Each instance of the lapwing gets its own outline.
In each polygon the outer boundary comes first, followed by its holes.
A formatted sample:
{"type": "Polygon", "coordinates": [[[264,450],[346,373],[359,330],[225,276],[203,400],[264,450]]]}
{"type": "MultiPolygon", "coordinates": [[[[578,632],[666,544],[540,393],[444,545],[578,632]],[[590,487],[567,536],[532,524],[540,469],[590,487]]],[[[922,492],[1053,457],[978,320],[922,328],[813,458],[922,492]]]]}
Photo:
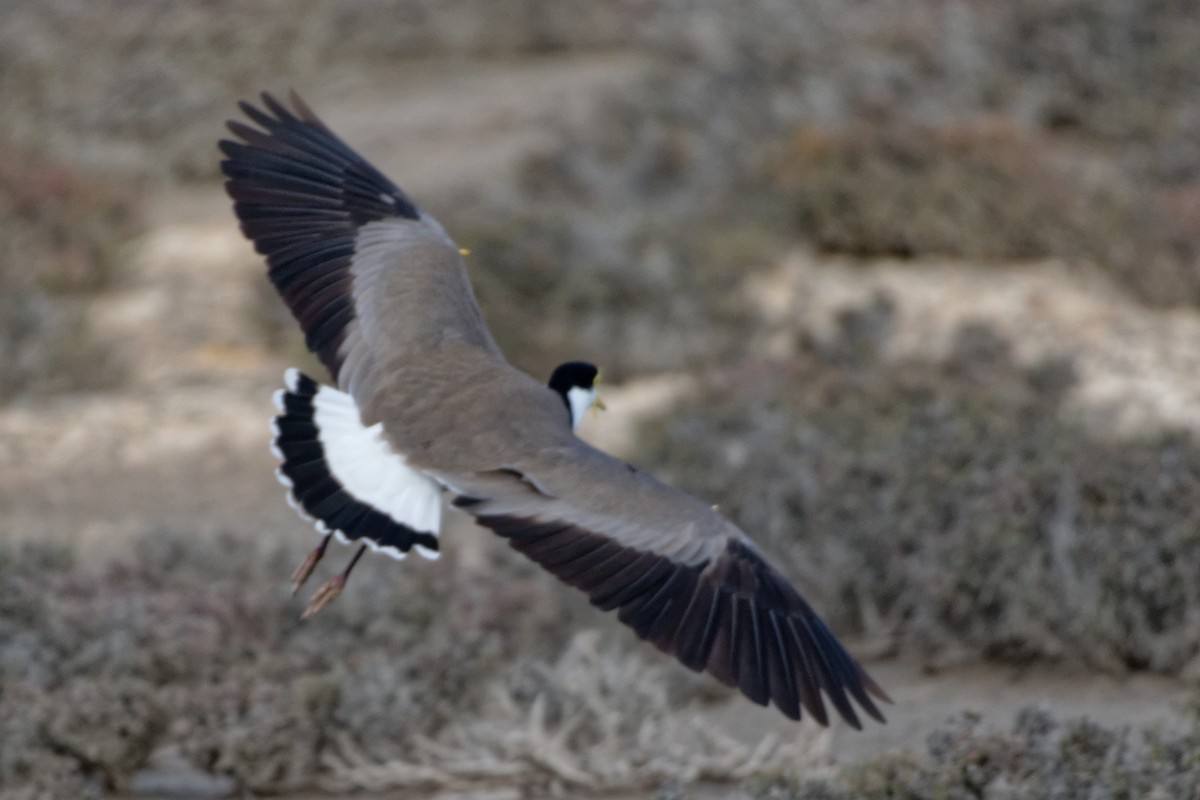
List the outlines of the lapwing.
{"type": "Polygon", "coordinates": [[[574,427],[596,399],[596,367],[569,361],[543,384],[509,365],[483,322],[460,249],[438,222],[418,208],[406,193],[341,140],[293,92],[289,108],[264,92],[260,107],[244,101],[239,107],[254,125],[232,120],[227,126],[239,141],[221,140],[222,168],[242,231],[266,259],[269,277],[306,334],[306,343],[331,374],[330,386],[289,369],[277,400],[273,445],[292,505],[314,521],[324,538],[293,576],[295,589],[308,577],[332,537],[360,545],[345,570],[318,590],[306,613],[313,614],[341,592],[351,569],[367,547],[400,559],[410,551],[436,558],[444,498],[529,557],[666,653],[796,720],[805,709],[819,724],[828,725],[826,698],[849,725],[861,728],[857,708],[883,723],[876,701],[891,701],[803,598],[740,529],[707,504],[576,438],[574,427]]]}

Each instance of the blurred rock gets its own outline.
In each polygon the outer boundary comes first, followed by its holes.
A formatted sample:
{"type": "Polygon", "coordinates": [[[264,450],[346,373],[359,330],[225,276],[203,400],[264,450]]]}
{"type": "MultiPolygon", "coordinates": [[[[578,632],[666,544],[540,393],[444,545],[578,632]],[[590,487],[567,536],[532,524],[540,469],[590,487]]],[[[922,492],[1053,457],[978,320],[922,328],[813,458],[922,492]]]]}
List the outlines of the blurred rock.
{"type": "Polygon", "coordinates": [[[177,747],[167,746],[156,751],[150,758],[146,767],[133,774],[129,781],[128,789],[132,794],[160,798],[217,798],[231,796],[237,790],[237,782],[227,775],[214,775],[197,769],[189,764],[177,747]]]}

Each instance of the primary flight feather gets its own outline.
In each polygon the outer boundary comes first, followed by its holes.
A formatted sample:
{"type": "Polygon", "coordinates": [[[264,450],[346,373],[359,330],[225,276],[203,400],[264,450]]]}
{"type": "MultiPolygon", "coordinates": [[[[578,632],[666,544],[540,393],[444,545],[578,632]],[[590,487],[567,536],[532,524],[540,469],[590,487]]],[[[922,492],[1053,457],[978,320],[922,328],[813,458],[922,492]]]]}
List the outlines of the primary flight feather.
{"type": "Polygon", "coordinates": [[[457,507],[605,610],[693,670],[704,670],[761,705],[771,702],[794,720],[805,710],[827,725],[826,699],[849,724],[861,727],[856,708],[883,722],[874,699],[889,699],[794,588],[769,563],[746,535],[707,504],[587,444],[573,434],[581,415],[595,400],[596,367],[568,361],[544,385],[508,364],[487,329],[473,294],[459,248],[437,222],[421,211],[403,191],[338,138],[293,94],[290,110],[266,93],[261,108],[242,102],[241,109],[255,126],[232,120],[228,129],[241,141],[221,140],[226,187],[243,232],[266,259],[270,279],[304,330],[307,344],[328,369],[336,386],[327,386],[289,369],[272,425],[280,478],[289,488],[289,501],[326,535],[294,575],[296,589],[308,577],[332,537],[361,545],[345,570],[318,590],[305,614],[315,613],[338,594],[365,547],[402,559],[409,551],[436,558],[444,492],[457,507]]]}

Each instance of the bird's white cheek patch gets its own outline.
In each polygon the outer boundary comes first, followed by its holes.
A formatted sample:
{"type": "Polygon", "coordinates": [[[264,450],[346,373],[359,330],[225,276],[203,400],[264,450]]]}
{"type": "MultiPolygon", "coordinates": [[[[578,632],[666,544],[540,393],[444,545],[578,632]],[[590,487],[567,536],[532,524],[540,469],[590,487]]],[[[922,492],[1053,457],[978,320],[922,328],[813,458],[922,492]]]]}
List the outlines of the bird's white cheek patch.
{"type": "Polygon", "coordinates": [[[573,428],[577,428],[587,412],[595,402],[597,394],[595,387],[588,389],[578,386],[574,386],[567,391],[567,398],[571,413],[573,428]]]}
{"type": "Polygon", "coordinates": [[[356,541],[399,559],[413,548],[428,558],[437,558],[441,510],[440,485],[407,465],[403,457],[393,451],[383,436],[382,425],[364,426],[351,395],[320,384],[292,369],[285,374],[286,391],[276,392],[275,401],[281,413],[272,420],[272,451],[283,461],[276,473],[289,491],[289,502],[306,516],[314,520],[319,532],[333,534],[342,542],[356,541]]]}

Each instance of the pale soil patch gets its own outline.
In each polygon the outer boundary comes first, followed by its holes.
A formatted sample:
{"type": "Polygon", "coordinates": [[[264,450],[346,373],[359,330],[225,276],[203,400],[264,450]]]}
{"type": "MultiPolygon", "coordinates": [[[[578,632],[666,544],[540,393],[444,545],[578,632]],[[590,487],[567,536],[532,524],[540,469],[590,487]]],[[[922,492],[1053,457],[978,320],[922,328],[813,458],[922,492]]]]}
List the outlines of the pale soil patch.
{"type": "Polygon", "coordinates": [[[883,343],[885,354],[897,358],[914,354],[935,360],[945,356],[962,325],[986,324],[1010,343],[1019,362],[1030,364],[1054,356],[1071,358],[1079,382],[1072,395],[1081,413],[1103,416],[1116,433],[1175,426],[1200,431],[1200,349],[1200,315],[1194,309],[1153,310],[1133,302],[1097,272],[1071,267],[1056,261],[1007,265],[973,265],[955,261],[889,262],[860,263],[839,258],[823,259],[796,252],[774,271],[752,282],[749,292],[779,331],[773,346],[786,353],[798,324],[832,335],[839,312],[867,306],[880,292],[894,304],[894,320],[883,343]]]}

